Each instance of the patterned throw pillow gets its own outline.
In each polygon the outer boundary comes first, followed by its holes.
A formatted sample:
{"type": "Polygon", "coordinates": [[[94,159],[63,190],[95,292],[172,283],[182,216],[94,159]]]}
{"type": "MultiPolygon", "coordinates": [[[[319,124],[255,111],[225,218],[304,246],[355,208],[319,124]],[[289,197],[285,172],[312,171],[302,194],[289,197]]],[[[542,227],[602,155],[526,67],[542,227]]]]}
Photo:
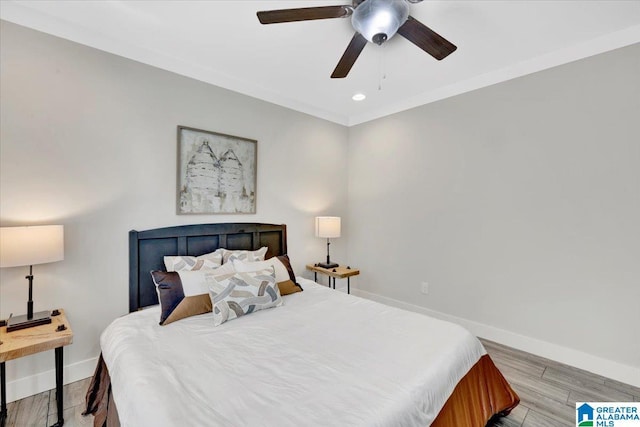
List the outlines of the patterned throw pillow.
{"type": "Polygon", "coordinates": [[[165,256],[164,259],[165,267],[168,272],[177,271],[189,271],[205,269],[211,269],[216,268],[222,265],[223,253],[224,249],[219,249],[214,252],[195,257],[193,256],[165,256]]]}
{"type": "Polygon", "coordinates": [[[248,262],[263,261],[265,258],[266,253],[268,249],[267,247],[263,247],[259,249],[254,251],[244,250],[231,250],[223,249],[223,263],[226,263],[235,259],[248,262]]]}
{"type": "Polygon", "coordinates": [[[209,285],[214,282],[216,277],[221,280],[234,276],[235,272],[233,265],[229,264],[212,270],[185,271],[175,272],[152,271],[151,274],[157,290],[161,309],[160,325],[166,325],[184,318],[209,312],[213,309],[209,295],[209,285]]]}
{"type": "Polygon", "coordinates": [[[210,296],[213,307],[214,325],[218,326],[225,322],[257,311],[282,305],[282,299],[276,282],[274,268],[270,268],[258,271],[241,273],[237,272],[231,277],[219,280],[214,280],[209,289],[210,296]]]}
{"type": "Polygon", "coordinates": [[[282,296],[302,291],[302,287],[297,283],[287,255],[282,256],[274,257],[264,261],[250,262],[245,262],[237,260],[233,260],[234,269],[238,272],[249,272],[273,267],[275,272],[275,278],[282,296]]]}

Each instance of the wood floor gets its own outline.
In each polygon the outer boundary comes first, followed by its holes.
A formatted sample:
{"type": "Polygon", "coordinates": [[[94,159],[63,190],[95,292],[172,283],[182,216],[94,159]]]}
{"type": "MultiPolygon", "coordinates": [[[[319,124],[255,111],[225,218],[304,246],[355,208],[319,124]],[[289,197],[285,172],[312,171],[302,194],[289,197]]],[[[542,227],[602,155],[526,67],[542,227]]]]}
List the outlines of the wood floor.
{"type": "Polygon", "coordinates": [[[501,417],[489,423],[489,427],[546,427],[575,426],[575,402],[580,401],[640,401],[640,388],[635,387],[600,376],[489,341],[480,339],[494,362],[520,397],[521,402],[508,417],[501,417]]]}
{"type": "MultiPolygon", "coordinates": [[[[47,427],[53,425],[57,420],[57,407],[56,402],[55,389],[53,389],[8,404],[8,415],[6,427],[47,427]]],[[[63,416],[65,421],[64,427],[85,427],[93,426],[93,416],[83,416],[85,395],[91,379],[89,378],[83,380],[71,383],[63,387],[63,416]]]]}
{"type": "MultiPolygon", "coordinates": [[[[575,426],[575,401],[640,401],[640,388],[634,387],[565,365],[485,340],[481,340],[494,362],[521,398],[521,402],[508,417],[497,418],[489,423],[487,427],[548,427],[575,426]]],[[[57,419],[55,389],[8,404],[8,412],[7,427],[45,427],[54,424],[57,419]]],[[[93,416],[82,417],[84,399],[89,382],[89,378],[64,386],[64,411],[65,427],[77,427],[92,426],[93,416]]]]}

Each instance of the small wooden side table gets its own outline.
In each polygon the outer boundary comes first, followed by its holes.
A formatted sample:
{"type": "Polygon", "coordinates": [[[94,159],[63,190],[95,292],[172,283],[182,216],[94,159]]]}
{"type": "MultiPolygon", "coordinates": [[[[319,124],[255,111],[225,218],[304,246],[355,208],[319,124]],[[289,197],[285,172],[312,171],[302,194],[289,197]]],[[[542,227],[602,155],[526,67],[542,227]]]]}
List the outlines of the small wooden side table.
{"type": "Polygon", "coordinates": [[[335,282],[336,278],[342,279],[347,278],[347,290],[350,295],[350,277],[354,276],[359,275],[360,271],[358,269],[350,268],[343,266],[339,266],[331,269],[327,269],[317,266],[313,264],[308,264],[305,268],[314,272],[314,281],[318,282],[317,281],[317,275],[318,273],[326,275],[329,277],[329,285],[331,285],[331,281],[333,281],[333,289],[335,289],[335,282]]]}
{"type": "Polygon", "coordinates": [[[6,327],[0,327],[0,380],[1,384],[0,415],[0,426],[4,427],[7,418],[6,385],[6,379],[5,362],[25,356],[53,349],[55,350],[56,389],[57,411],[57,422],[51,427],[60,427],[64,425],[63,410],[63,347],[72,343],[73,333],[70,325],[62,309],[59,309],[60,314],[51,317],[52,323],[6,333],[6,327]],[[60,325],[64,325],[65,329],[58,331],[60,325]]]}

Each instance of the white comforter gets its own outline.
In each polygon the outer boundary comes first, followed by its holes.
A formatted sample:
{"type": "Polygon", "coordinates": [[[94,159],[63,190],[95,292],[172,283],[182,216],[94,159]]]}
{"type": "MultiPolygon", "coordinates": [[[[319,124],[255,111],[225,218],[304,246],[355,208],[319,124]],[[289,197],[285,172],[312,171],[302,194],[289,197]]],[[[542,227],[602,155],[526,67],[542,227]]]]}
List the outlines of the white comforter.
{"type": "Polygon", "coordinates": [[[114,321],[101,336],[102,353],[111,377],[113,394],[123,427],[168,426],[296,426],[428,426],[435,418],[458,382],[485,352],[479,341],[464,329],[456,325],[341,293],[299,278],[305,292],[284,296],[284,306],[257,312],[214,328],[212,313],[184,319],[166,326],[158,326],[159,308],[155,307],[125,316],[114,321]]]}

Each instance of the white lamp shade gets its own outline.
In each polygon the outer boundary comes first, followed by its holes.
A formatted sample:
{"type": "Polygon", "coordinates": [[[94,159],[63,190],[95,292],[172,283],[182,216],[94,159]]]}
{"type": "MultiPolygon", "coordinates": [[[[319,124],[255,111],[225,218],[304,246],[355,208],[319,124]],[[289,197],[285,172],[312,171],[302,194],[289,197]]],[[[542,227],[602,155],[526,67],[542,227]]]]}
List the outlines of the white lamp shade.
{"type": "Polygon", "coordinates": [[[341,229],[341,217],[333,217],[323,216],[321,217],[316,217],[316,236],[324,238],[331,238],[340,237],[341,229]]]}
{"type": "Polygon", "coordinates": [[[64,234],[62,225],[48,225],[46,226],[6,227],[0,228],[0,268],[41,264],[64,260],[64,234]]]}

